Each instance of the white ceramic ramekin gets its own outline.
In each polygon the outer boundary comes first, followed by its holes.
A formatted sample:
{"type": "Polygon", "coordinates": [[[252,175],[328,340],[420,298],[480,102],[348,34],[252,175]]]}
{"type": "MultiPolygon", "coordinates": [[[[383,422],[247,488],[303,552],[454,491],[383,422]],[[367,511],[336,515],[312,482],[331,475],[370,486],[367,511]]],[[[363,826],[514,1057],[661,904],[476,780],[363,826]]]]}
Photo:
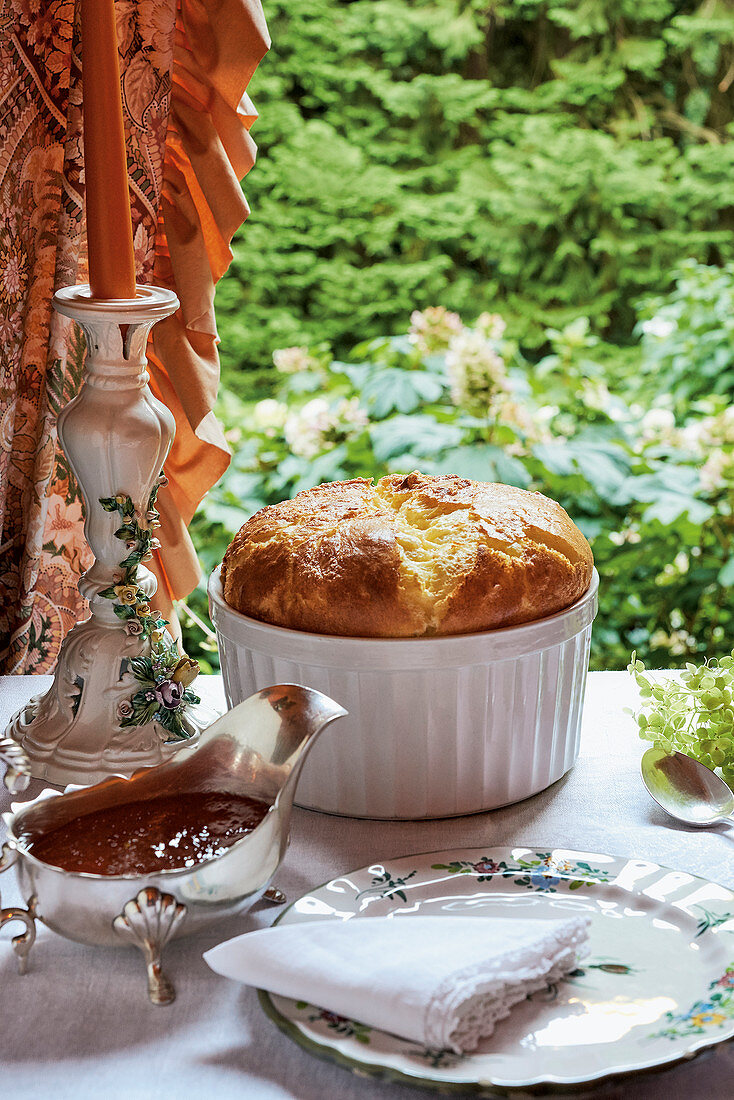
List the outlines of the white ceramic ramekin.
{"type": "Polygon", "coordinates": [[[592,624],[597,608],[598,575],[595,570],[589,591],[567,610],[548,618],[519,626],[476,634],[414,639],[370,639],[312,634],[268,625],[233,610],[224,602],[218,568],[209,582],[210,614],[216,629],[228,705],[233,706],[266,686],[292,682],[317,689],[341,703],[350,713],[315,746],[302,772],[297,799],[301,806],[342,815],[387,819],[420,819],[467,814],[516,802],[546,788],[570,769],[578,756],[581,718],[592,624]]]}

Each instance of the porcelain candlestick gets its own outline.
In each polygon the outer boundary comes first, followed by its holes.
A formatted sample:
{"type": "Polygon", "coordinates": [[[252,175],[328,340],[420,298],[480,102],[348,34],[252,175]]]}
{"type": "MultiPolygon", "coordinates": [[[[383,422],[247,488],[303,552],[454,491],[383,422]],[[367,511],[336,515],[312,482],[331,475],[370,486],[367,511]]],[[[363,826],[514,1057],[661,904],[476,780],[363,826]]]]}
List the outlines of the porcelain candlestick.
{"type": "Polygon", "coordinates": [[[151,325],[175,312],[179,302],[171,290],[139,285],[135,299],[105,300],[92,298],[88,285],[61,289],[54,297],[55,308],[81,325],[87,341],[86,374],[81,391],[58,416],[58,437],[80,486],[85,506],[85,535],[96,558],[79,583],[80,592],[89,600],[91,617],[71,630],[63,642],[52,688],[44,695],[33,698],[11,721],[5,733],[20,743],[30,759],[33,776],[59,784],[91,784],[111,775],[129,775],[140,767],[159,764],[207,724],[190,687],[199,667],[180,654],[152,602],[158,582],[145,565],[158,545],[152,531],[157,527],[156,494],[165,480],[161,472],[175,433],[174,416],[149,390],[145,348],[151,325]]]}

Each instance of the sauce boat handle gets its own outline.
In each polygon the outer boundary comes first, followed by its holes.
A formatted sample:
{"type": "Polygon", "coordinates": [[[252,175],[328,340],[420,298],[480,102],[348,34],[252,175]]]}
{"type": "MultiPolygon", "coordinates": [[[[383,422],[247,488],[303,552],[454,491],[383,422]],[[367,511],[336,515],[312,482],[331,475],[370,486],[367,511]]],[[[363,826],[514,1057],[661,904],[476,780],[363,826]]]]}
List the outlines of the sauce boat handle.
{"type": "MultiPolygon", "coordinates": [[[[21,975],[27,972],[28,956],[35,940],[36,933],[35,920],[36,914],[35,909],[36,901],[35,894],[29,902],[27,910],[16,906],[2,908],[2,902],[0,898],[0,927],[11,921],[21,921],[25,926],[25,931],[13,938],[13,947],[18,957],[18,970],[21,975]]],[[[11,843],[5,843],[0,852],[0,874],[12,865],[17,857],[17,853],[11,843]]]]}
{"type": "Polygon", "coordinates": [[[30,762],[23,748],[14,739],[4,736],[0,741],[0,760],[6,764],[6,772],[4,778],[4,784],[11,793],[15,793],[25,790],[31,777],[31,767],[30,762]]]}

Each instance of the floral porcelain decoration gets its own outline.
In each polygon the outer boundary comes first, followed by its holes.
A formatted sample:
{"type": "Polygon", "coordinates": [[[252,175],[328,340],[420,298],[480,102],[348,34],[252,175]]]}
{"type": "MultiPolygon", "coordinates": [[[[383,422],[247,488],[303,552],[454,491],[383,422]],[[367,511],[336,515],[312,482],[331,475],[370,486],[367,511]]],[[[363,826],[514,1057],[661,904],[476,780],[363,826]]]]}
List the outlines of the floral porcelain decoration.
{"type": "Polygon", "coordinates": [[[186,705],[199,703],[200,699],[190,688],[199,671],[198,662],[180,654],[176,643],[166,631],[167,622],[151,607],[143,590],[138,583],[137,571],[140,564],[149,561],[160,544],[151,532],[159,525],[159,514],[155,507],[158,490],[168,482],[162,473],[151,491],[144,517],[146,526],[140,526],[141,515],[128,494],[121,492],[111,497],[99,499],[106,512],[119,512],[121,524],[114,536],[123,542],[129,554],[120,562],[119,570],[114,576],[115,584],[100,592],[100,596],[113,601],[114,612],[124,624],[127,634],[150,642],[150,655],[129,658],[129,670],[141,686],[130,698],[117,704],[117,717],[121,727],[138,726],[155,720],[175,739],[187,739],[190,733],[183,719],[186,705]]]}

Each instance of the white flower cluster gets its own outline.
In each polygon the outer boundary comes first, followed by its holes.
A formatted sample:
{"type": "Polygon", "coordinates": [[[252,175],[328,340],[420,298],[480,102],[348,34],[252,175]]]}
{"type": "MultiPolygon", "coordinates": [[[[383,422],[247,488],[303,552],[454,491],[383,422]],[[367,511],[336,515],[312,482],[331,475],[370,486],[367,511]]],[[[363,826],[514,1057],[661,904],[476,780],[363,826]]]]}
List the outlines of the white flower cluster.
{"type": "Polygon", "coordinates": [[[458,314],[447,310],[442,306],[434,306],[421,311],[413,311],[408,336],[409,341],[414,345],[421,354],[431,354],[446,351],[453,337],[460,335],[464,330],[464,326],[458,314]]]}
{"type": "Polygon", "coordinates": [[[275,350],[273,354],[273,361],[276,368],[280,373],[293,374],[318,368],[319,362],[309,352],[307,347],[299,346],[294,346],[275,350]]]}
{"type": "Polygon", "coordinates": [[[687,653],[695,653],[697,649],[697,639],[687,631],[684,617],[679,608],[671,611],[669,618],[669,631],[658,629],[650,636],[650,645],[666,649],[674,656],[681,656],[687,653]]]}
{"type": "Polygon", "coordinates": [[[483,312],[479,317],[474,327],[479,332],[488,340],[501,340],[506,329],[506,323],[502,317],[498,314],[491,314],[487,312],[483,312]]]}
{"type": "Polygon", "coordinates": [[[686,425],[681,431],[683,438],[693,450],[704,456],[714,447],[734,447],[734,407],[730,406],[718,413],[686,425]]]}
{"type": "Polygon", "coordinates": [[[650,647],[666,649],[673,656],[680,656],[697,652],[697,641],[693,636],[683,629],[674,629],[669,633],[659,628],[650,635],[650,647]]]}
{"type": "Polygon", "coordinates": [[[643,433],[649,438],[674,442],[699,457],[706,457],[713,447],[734,446],[734,407],[727,407],[718,413],[692,420],[680,428],[676,428],[673,414],[670,410],[658,408],[650,410],[643,418],[642,423],[643,433]]]}
{"type": "Polygon", "coordinates": [[[705,492],[712,493],[721,487],[724,481],[734,479],[734,455],[720,449],[713,452],[706,460],[699,471],[699,478],[701,486],[705,492]]]}
{"type": "Polygon", "coordinates": [[[451,396],[456,405],[471,410],[487,411],[495,395],[509,391],[509,383],[503,358],[498,353],[490,341],[479,330],[466,329],[451,339],[446,356],[446,363],[451,383],[451,396]]]}
{"type": "Polygon", "coordinates": [[[663,340],[668,338],[675,330],[677,326],[673,319],[665,317],[660,314],[656,314],[655,316],[643,322],[640,327],[645,336],[663,340]]]}
{"type": "Polygon", "coordinates": [[[612,420],[622,420],[626,414],[621,402],[615,400],[607,385],[601,378],[582,378],[581,383],[581,400],[586,409],[604,413],[612,420]]]}
{"type": "Polygon", "coordinates": [[[492,406],[493,417],[497,422],[510,427],[520,433],[524,440],[505,444],[505,449],[509,454],[521,457],[526,455],[528,447],[533,444],[553,442],[553,437],[545,417],[528,405],[518,402],[511,394],[501,393],[496,396],[492,406]]]}
{"type": "Polygon", "coordinates": [[[666,408],[652,408],[643,415],[640,424],[641,429],[640,438],[642,443],[652,442],[658,444],[668,443],[673,444],[676,440],[675,416],[671,410],[666,408]]]}
{"type": "Polygon", "coordinates": [[[636,544],[641,542],[641,535],[639,531],[633,528],[627,528],[621,531],[617,531],[609,533],[609,539],[613,545],[620,547],[626,544],[636,544]]]}
{"type": "Polygon", "coordinates": [[[368,424],[368,417],[356,398],[342,399],[332,406],[323,398],[319,397],[311,400],[299,409],[288,414],[284,426],[285,438],[292,452],[302,457],[311,458],[332,447],[339,441],[360,430],[368,424]]]}
{"type": "Polygon", "coordinates": [[[676,428],[674,415],[669,409],[659,408],[649,410],[642,419],[641,441],[643,445],[650,442],[673,445],[687,451],[701,462],[699,473],[701,487],[707,492],[716,492],[726,480],[734,481],[734,407],[729,407],[717,413],[690,421],[681,428],[676,428]]]}
{"type": "Polygon", "coordinates": [[[252,427],[272,437],[284,429],[288,416],[288,407],[282,402],[270,398],[259,401],[255,406],[252,415],[252,427]]]}

